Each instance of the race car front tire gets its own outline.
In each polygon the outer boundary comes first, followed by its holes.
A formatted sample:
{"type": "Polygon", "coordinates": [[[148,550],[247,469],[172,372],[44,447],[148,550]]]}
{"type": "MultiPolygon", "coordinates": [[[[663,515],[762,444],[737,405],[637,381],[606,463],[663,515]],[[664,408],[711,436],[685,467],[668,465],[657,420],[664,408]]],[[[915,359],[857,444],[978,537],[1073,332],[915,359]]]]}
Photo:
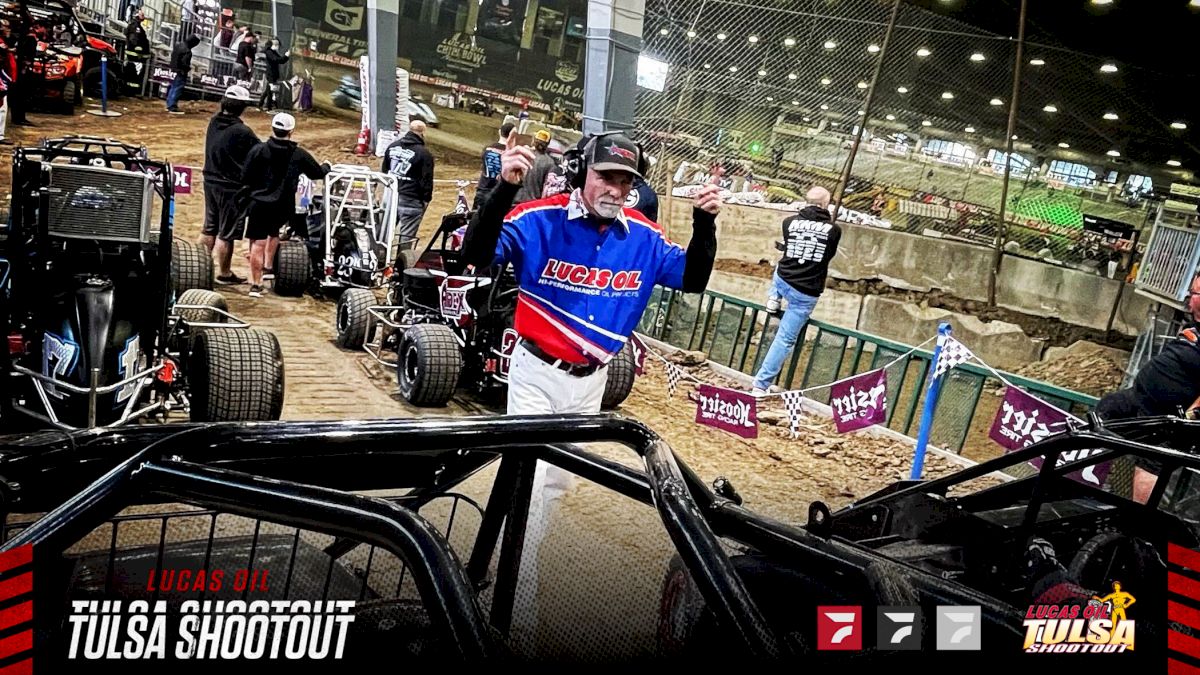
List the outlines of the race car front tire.
{"type": "Polygon", "coordinates": [[[617,355],[612,359],[607,368],[607,379],[602,401],[602,408],[607,410],[616,408],[624,402],[633,388],[636,376],[636,362],[633,352],[633,348],[627,343],[617,355]]]}
{"type": "Polygon", "coordinates": [[[269,421],[280,419],[284,400],[284,365],[282,351],[277,338],[273,333],[256,329],[221,329],[201,332],[193,343],[186,371],[191,404],[190,417],[192,422],[269,421]]]}
{"type": "Polygon", "coordinates": [[[309,283],[311,277],[312,269],[307,247],[301,242],[293,240],[280,242],[274,260],[274,290],[278,295],[295,297],[302,295],[309,283]]]}
{"type": "Polygon", "coordinates": [[[337,345],[344,349],[362,349],[366,337],[368,322],[370,315],[368,309],[377,304],[375,294],[366,289],[352,288],[346,290],[338,299],[335,317],[335,325],[337,333],[336,340],[337,345]]]}
{"type": "Polygon", "coordinates": [[[463,368],[463,361],[459,345],[452,330],[447,326],[440,324],[416,324],[406,330],[399,345],[397,363],[397,376],[400,393],[412,405],[433,407],[444,406],[454,394],[463,368]]]}

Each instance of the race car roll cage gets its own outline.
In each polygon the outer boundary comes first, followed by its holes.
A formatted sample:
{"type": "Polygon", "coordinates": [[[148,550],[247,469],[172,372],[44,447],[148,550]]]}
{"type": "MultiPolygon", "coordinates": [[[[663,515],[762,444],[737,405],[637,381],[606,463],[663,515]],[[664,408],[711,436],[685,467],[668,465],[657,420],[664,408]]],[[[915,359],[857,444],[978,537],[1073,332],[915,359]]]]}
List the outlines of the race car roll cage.
{"type": "MultiPolygon", "coordinates": [[[[170,251],[173,239],[174,193],[174,172],[170,163],[150,160],[146,146],[134,146],[111,139],[88,136],[69,136],[45,140],[37,148],[16,148],[13,161],[14,200],[8,232],[7,249],[14,260],[51,259],[49,224],[50,200],[48,191],[39,188],[36,196],[38,217],[32,217],[32,228],[27,227],[27,207],[24,200],[39,183],[35,175],[23,175],[22,168],[27,161],[44,164],[63,159],[92,163],[98,160],[111,169],[115,162],[127,171],[157,174],[153,189],[162,202],[157,251],[170,251]]],[[[8,396],[0,396],[0,417],[16,411],[64,430],[78,429],[60,421],[46,391],[45,386],[88,397],[88,428],[96,428],[97,398],[131,384],[136,386],[118,419],[104,427],[115,427],[169,407],[165,400],[154,401],[139,409],[133,410],[145,387],[165,367],[161,361],[114,383],[99,387],[100,368],[91,368],[88,387],[77,386],[13,363],[8,349],[0,349],[0,373],[17,372],[32,379],[44,412],[40,412],[9,401],[8,396]]],[[[155,291],[155,302],[159,303],[164,320],[154,336],[152,354],[169,355],[170,336],[183,323],[192,328],[248,328],[249,324],[219,307],[172,303],[171,255],[158,255],[155,272],[164,284],[155,291]],[[173,311],[182,309],[203,310],[222,317],[226,323],[186,321],[173,311]]],[[[37,265],[18,265],[9,260],[0,277],[0,287],[10,278],[15,286],[39,287],[37,265]]],[[[9,296],[9,309],[0,313],[0,335],[9,336],[8,315],[25,311],[25,307],[9,296]]]]}
{"type": "Polygon", "coordinates": [[[370,272],[373,280],[372,286],[362,286],[348,281],[322,281],[322,285],[328,287],[350,287],[373,288],[383,284],[386,270],[394,267],[395,257],[392,246],[397,224],[397,200],[398,177],[375,171],[363,165],[336,164],[323,180],[322,206],[325,232],[324,241],[324,263],[326,267],[334,265],[333,255],[332,228],[346,212],[365,213],[376,242],[386,243],[386,258],[382,268],[353,268],[353,271],[370,272]],[[383,185],[385,198],[382,202],[376,201],[375,190],[379,183],[383,185]],[[352,192],[358,189],[365,190],[366,200],[354,199],[352,192]]]}
{"type": "MultiPolygon", "coordinates": [[[[499,654],[476,600],[504,526],[491,620],[502,631],[509,627],[536,461],[551,463],[658,510],[669,535],[718,622],[739,637],[748,658],[779,659],[784,648],[734,570],[719,538],[730,539],[794,564],[820,566],[820,572],[856,576],[873,564],[898,564],[869,549],[829,534],[830,509],[819,501],[811,504],[809,522],[800,528],[750,512],[728,482],[718,478],[711,491],[652,430],[635,421],[611,414],[548,416],[151,426],[78,434],[45,433],[0,440],[1,492],[6,513],[30,513],[57,502],[63,489],[88,481],[91,485],[0,545],[0,553],[31,543],[35,560],[57,556],[126,506],[168,499],[338,536],[325,552],[337,559],[362,541],[382,546],[408,562],[435,628],[463,660],[476,661],[499,654]],[[394,477],[411,478],[413,505],[432,500],[490,464],[499,455],[501,462],[469,561],[462,568],[445,537],[411,507],[342,491],[396,488],[394,477]],[[642,473],[573,445],[582,442],[618,442],[635,451],[645,464],[642,473]]],[[[1173,417],[1102,424],[1092,415],[1089,429],[1072,429],[1041,442],[940,479],[902,482],[846,508],[862,508],[887,495],[920,492],[945,496],[951,487],[1042,456],[1045,461],[1035,477],[1024,523],[1030,527],[1056,486],[1070,484],[1070,492],[1111,503],[1122,498],[1069,480],[1064,474],[1126,454],[1161,462],[1164,478],[1180,469],[1200,470],[1200,456],[1119,437],[1118,432],[1133,431],[1144,439],[1195,437],[1200,423],[1173,417]],[[1082,459],[1055,466],[1062,452],[1105,448],[1082,459]]],[[[1024,634],[1021,611],[962,584],[907,566],[903,571],[925,602],[980,604],[986,622],[1011,629],[1014,641],[1024,634]]],[[[1130,508],[1155,509],[1168,481],[1160,480],[1145,506],[1122,500],[1130,508]]]]}

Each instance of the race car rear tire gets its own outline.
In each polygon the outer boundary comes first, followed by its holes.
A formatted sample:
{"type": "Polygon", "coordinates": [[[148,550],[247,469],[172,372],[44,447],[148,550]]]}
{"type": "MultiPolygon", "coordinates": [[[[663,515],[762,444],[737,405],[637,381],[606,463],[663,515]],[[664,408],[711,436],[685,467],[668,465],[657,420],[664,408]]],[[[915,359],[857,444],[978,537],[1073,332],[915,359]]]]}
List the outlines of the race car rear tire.
{"type": "Polygon", "coordinates": [[[375,295],[370,290],[355,288],[345,290],[338,300],[335,317],[335,325],[337,333],[336,342],[339,347],[346,349],[362,349],[366,337],[367,327],[370,315],[367,309],[378,304],[375,295]]]}
{"type": "Polygon", "coordinates": [[[212,257],[204,247],[192,242],[176,239],[172,243],[171,275],[176,295],[178,296],[191,289],[212,290],[214,277],[212,257]]]}
{"type": "Polygon", "coordinates": [[[614,409],[624,402],[633,388],[636,376],[636,363],[632,347],[627,343],[617,355],[612,359],[607,368],[607,379],[602,400],[602,409],[614,409]]]}
{"type": "MultiPolygon", "coordinates": [[[[189,289],[177,297],[176,305],[194,305],[210,307],[227,312],[228,306],[225,297],[216,292],[199,289],[189,289]]],[[[227,323],[227,316],[219,312],[207,309],[187,309],[177,309],[176,314],[185,321],[191,323],[227,323]]]]}
{"type": "Polygon", "coordinates": [[[433,407],[445,405],[454,394],[463,368],[463,361],[459,345],[452,330],[447,326],[440,324],[417,324],[407,329],[400,342],[397,363],[397,376],[400,393],[412,405],[433,407]]]}
{"type": "Polygon", "coordinates": [[[301,296],[310,282],[312,268],[307,248],[302,242],[291,240],[280,242],[274,261],[274,290],[279,296],[301,296]]]}
{"type": "Polygon", "coordinates": [[[256,329],[222,329],[204,331],[197,336],[193,344],[186,372],[190,391],[191,405],[190,417],[192,422],[267,421],[280,419],[284,400],[284,365],[281,347],[274,333],[256,329]]]}

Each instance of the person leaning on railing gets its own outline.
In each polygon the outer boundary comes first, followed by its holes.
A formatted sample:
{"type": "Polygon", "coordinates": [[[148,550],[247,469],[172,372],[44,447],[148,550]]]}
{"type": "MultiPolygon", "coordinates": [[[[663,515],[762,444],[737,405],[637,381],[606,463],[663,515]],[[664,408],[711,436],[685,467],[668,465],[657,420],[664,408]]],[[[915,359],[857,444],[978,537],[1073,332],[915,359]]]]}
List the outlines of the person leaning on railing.
{"type": "MultiPolygon", "coordinates": [[[[1200,407],[1200,269],[1193,278],[1184,303],[1190,316],[1176,338],[1166,343],[1158,354],[1139,370],[1131,387],[1104,395],[1094,410],[1102,420],[1110,420],[1152,416],[1186,415],[1195,418],[1200,407]]],[[[1133,482],[1133,499],[1144,504],[1154,487],[1162,466],[1151,460],[1138,459],[1133,482]]]]}

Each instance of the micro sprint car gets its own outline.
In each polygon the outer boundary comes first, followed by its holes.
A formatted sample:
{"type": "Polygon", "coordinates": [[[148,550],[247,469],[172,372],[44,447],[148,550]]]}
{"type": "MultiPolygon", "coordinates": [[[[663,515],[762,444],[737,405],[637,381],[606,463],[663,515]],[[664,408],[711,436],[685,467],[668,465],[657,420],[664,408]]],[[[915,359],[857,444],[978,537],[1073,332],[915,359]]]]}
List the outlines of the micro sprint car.
{"type": "Polygon", "coordinates": [[[45,40],[38,42],[36,53],[30,65],[35,80],[42,88],[33,98],[37,105],[68,115],[74,114],[75,107],[82,104],[85,93],[99,97],[102,83],[102,57],[109,58],[107,90],[108,98],[117,98],[121,89],[120,74],[116,61],[117,50],[111,42],[88,30],[78,17],[72,5],[62,0],[26,0],[17,4],[27,11],[34,24],[46,27],[45,40]]]}
{"type": "Polygon", "coordinates": [[[325,177],[323,194],[315,195],[306,215],[309,237],[303,242],[294,239],[282,242],[276,255],[275,291],[281,295],[301,295],[315,274],[320,290],[337,292],[347,288],[373,289],[382,287],[391,273],[395,258],[401,251],[411,248],[415,242],[396,242],[396,214],[398,178],[389,174],[376,172],[365,166],[339,164],[325,177]]]}
{"type": "Polygon", "coordinates": [[[284,397],[281,347],[273,333],[255,329],[229,313],[224,297],[212,291],[212,258],[202,246],[173,239],[174,187],[171,165],[149,159],[146,149],[103,138],[71,136],[15,150],[11,218],[0,242],[0,330],[7,340],[0,357],[0,429],[48,426],[64,429],[87,429],[150,420],[165,421],[172,411],[187,412],[191,421],[278,420],[284,397]]]}
{"type": "MultiPolygon", "coordinates": [[[[518,339],[513,324],[519,288],[511,268],[493,270],[489,275],[466,269],[460,253],[462,237],[471,214],[463,209],[444,216],[440,226],[420,256],[408,264],[409,256],[399,256],[397,263],[401,268],[390,276],[385,305],[380,305],[373,291],[350,288],[338,299],[335,318],[338,346],[347,349],[363,349],[377,361],[396,370],[400,393],[409,403],[419,406],[444,406],[461,385],[484,399],[496,400],[507,385],[509,361],[518,339]]],[[[617,408],[628,396],[634,383],[636,366],[631,347],[626,347],[610,362],[602,408],[617,408]]]]}
{"type": "MultiPolygon", "coordinates": [[[[837,511],[812,501],[806,523],[787,523],[753,511],[729,480],[719,476],[710,487],[648,427],[617,414],[156,425],[84,434],[44,433],[0,438],[4,559],[28,543],[38,570],[36,629],[49,640],[45,663],[62,658],[68,600],[161,600],[176,608],[196,593],[146,587],[150,570],[254,570],[270,580],[268,593],[247,597],[230,585],[203,593],[202,600],[355,600],[346,662],[433,662],[553,658],[559,662],[662,661],[891,665],[899,661],[1023,664],[1030,606],[1090,604],[1119,581],[1137,600],[1125,615],[1136,623],[1129,661],[1162,663],[1167,546],[1197,547],[1200,457],[1192,451],[1200,424],[1180,417],[1085,425],[938,480],[901,481],[837,511]],[[528,618],[526,600],[516,592],[537,462],[553,463],[612,495],[621,495],[650,519],[599,534],[619,547],[615,559],[589,555],[588,538],[575,531],[558,567],[545,547],[538,576],[554,601],[539,607],[532,642],[513,631],[528,618]],[[816,608],[863,608],[852,652],[823,648],[816,608]],[[971,625],[984,651],[941,651],[938,608],[976,608],[971,625]],[[919,651],[894,651],[875,621],[877,608],[916,608],[925,615],[909,632],[919,651]],[[1160,482],[1145,505],[1122,496],[1133,458],[1160,462],[1160,482]],[[1071,477],[1098,462],[1112,466],[1103,490],[1071,477]],[[619,444],[637,457],[637,468],[590,450],[592,443],[619,444]],[[630,540],[663,543],[661,553],[635,553],[625,547],[630,540]],[[163,508],[124,513],[125,508],[173,502],[195,509],[163,508]]],[[[550,519],[550,537],[564,521],[550,519]]]]}

